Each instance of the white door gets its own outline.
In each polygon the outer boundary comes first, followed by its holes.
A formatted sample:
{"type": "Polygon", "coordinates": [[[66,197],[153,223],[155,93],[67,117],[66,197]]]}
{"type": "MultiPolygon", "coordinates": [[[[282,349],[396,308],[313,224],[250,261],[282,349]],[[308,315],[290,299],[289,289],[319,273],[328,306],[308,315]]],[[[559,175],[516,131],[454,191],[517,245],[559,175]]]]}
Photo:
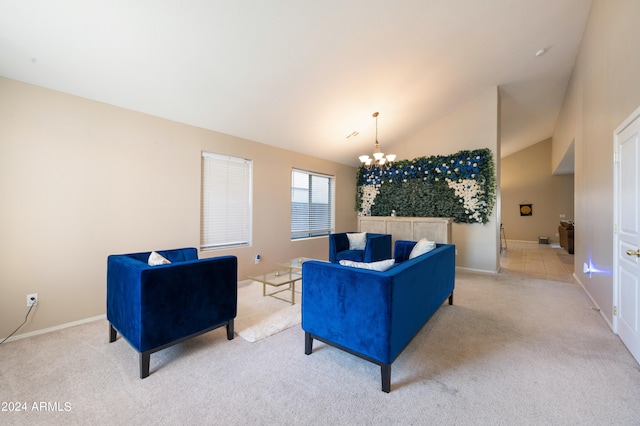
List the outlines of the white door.
{"type": "Polygon", "coordinates": [[[614,138],[616,162],[614,182],[615,188],[614,216],[616,233],[614,239],[614,328],[634,357],[640,363],[640,222],[640,107],[615,131],[614,138]]]}

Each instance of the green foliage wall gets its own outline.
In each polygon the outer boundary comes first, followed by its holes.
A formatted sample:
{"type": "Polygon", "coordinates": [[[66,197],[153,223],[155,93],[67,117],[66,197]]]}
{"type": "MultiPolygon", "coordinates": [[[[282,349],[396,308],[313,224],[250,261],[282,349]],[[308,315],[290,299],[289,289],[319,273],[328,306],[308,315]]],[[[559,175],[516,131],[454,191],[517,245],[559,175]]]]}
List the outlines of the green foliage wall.
{"type": "Polygon", "coordinates": [[[461,151],[453,155],[424,157],[399,161],[381,168],[373,167],[369,170],[362,166],[358,169],[357,184],[357,208],[360,214],[375,216],[390,216],[395,209],[395,216],[426,217],[452,217],[457,223],[486,223],[493,209],[495,202],[495,168],[492,153],[488,148],[470,151],[461,151]]]}

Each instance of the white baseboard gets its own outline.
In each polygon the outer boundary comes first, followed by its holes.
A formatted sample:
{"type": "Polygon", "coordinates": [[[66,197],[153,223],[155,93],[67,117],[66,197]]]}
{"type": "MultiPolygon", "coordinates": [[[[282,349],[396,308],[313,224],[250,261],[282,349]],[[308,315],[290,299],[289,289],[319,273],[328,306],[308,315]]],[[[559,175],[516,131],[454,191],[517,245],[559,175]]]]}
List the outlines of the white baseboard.
{"type": "Polygon", "coordinates": [[[479,269],[466,267],[456,266],[456,270],[461,270],[471,272],[481,273],[490,274],[495,274],[499,273],[499,269],[498,271],[494,271],[479,269]]]}
{"type": "Polygon", "coordinates": [[[47,333],[87,323],[103,319],[106,319],[106,313],[101,315],[97,316],[76,321],[59,325],[57,326],[17,335],[12,337],[8,338],[6,342],[17,340],[33,336],[47,333]]]}
{"type": "Polygon", "coordinates": [[[513,242],[514,243],[527,243],[536,244],[545,246],[554,244],[558,244],[560,243],[556,240],[552,240],[549,236],[550,239],[548,244],[540,244],[538,240],[522,240],[506,239],[507,243],[513,242]]]}
{"type": "Polygon", "coordinates": [[[600,315],[609,326],[614,333],[615,333],[613,325],[609,320],[603,313],[600,307],[596,301],[589,292],[575,273],[574,272],[573,277],[589,298],[594,306],[592,307],[595,309],[599,312],[600,315]]]}

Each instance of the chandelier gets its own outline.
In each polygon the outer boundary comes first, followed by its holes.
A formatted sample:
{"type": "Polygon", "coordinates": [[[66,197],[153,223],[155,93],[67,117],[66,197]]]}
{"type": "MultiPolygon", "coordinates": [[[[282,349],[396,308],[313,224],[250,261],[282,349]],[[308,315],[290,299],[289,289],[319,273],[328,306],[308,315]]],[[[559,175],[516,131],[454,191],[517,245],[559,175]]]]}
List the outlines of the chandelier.
{"type": "Polygon", "coordinates": [[[374,149],[373,158],[366,155],[359,156],[359,160],[363,163],[363,166],[369,169],[373,166],[381,167],[387,163],[392,163],[395,159],[397,155],[390,154],[385,157],[384,153],[380,152],[379,143],[377,139],[378,133],[377,118],[380,112],[374,112],[372,116],[376,119],[376,130],[375,145],[374,149]]]}

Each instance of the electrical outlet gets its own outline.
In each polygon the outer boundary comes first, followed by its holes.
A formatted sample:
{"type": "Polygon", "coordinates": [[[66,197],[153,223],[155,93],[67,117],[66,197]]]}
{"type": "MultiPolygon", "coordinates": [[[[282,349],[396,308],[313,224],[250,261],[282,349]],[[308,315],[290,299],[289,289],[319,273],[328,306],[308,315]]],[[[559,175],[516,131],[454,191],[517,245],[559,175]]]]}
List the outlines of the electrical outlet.
{"type": "Polygon", "coordinates": [[[36,293],[32,293],[34,294],[28,294],[26,298],[26,301],[27,307],[30,307],[38,304],[38,294],[36,293]]]}
{"type": "Polygon", "coordinates": [[[255,257],[254,262],[255,260],[255,264],[258,264],[260,261],[260,256],[258,253],[255,257]]]}

